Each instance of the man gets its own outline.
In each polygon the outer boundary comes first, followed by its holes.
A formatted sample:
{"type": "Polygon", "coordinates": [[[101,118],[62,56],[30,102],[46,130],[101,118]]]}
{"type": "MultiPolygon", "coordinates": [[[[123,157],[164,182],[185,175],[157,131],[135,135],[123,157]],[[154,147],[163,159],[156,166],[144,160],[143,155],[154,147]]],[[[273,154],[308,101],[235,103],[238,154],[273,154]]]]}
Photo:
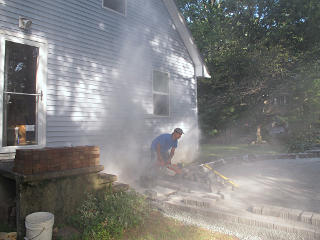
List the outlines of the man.
{"type": "Polygon", "coordinates": [[[183,133],[182,129],[176,127],[172,134],[162,134],[157,137],[152,141],[151,148],[151,160],[153,160],[146,165],[146,170],[140,178],[140,184],[142,187],[151,188],[156,186],[156,179],[159,173],[160,167],[172,167],[174,172],[179,172],[179,169],[173,168],[175,167],[171,165],[171,161],[174,155],[175,150],[177,147],[178,138],[179,139],[183,133]],[[168,152],[170,149],[170,153],[168,152]]]}
{"type": "Polygon", "coordinates": [[[171,165],[171,161],[174,155],[175,149],[177,148],[178,138],[179,140],[182,134],[183,134],[183,130],[180,128],[175,128],[172,134],[168,134],[168,133],[160,135],[153,140],[151,146],[151,156],[154,163],[156,158],[156,163],[158,166],[162,166],[171,165]],[[170,149],[170,154],[169,152],[170,149]]]}

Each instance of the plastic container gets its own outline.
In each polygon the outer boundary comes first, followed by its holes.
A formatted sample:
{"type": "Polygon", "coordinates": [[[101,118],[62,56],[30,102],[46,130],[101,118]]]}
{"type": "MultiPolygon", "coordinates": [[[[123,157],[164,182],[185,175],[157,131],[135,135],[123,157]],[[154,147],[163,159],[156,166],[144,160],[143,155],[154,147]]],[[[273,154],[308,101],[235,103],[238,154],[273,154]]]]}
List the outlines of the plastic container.
{"type": "Polygon", "coordinates": [[[46,212],[37,212],[27,215],[25,221],[26,231],[26,235],[25,240],[51,240],[52,238],[52,232],[54,221],[54,216],[52,213],[46,212]]]}

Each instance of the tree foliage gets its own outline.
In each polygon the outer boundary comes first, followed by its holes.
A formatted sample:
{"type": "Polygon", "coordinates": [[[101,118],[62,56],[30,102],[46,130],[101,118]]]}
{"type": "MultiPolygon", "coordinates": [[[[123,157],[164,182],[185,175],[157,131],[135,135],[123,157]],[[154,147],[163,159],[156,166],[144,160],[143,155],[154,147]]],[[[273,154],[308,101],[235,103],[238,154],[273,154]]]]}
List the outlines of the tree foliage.
{"type": "Polygon", "coordinates": [[[276,118],[285,121],[287,125],[292,126],[296,123],[303,123],[303,129],[319,118],[319,86],[320,20],[320,1],[314,0],[176,0],[177,4],[184,16],[209,69],[212,77],[208,79],[202,79],[198,80],[199,112],[200,125],[204,133],[215,133],[234,125],[241,126],[246,123],[253,129],[259,125],[267,125],[276,118]],[[287,105],[285,110],[266,114],[266,105],[271,102],[277,91],[286,95],[287,105]]]}

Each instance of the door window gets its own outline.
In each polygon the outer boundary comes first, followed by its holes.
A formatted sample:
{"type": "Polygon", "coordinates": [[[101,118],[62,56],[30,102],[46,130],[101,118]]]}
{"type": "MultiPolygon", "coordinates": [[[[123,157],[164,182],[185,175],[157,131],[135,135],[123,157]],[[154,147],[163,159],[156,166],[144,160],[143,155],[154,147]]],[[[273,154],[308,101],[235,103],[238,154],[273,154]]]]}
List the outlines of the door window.
{"type": "Polygon", "coordinates": [[[13,146],[34,145],[38,143],[37,135],[37,115],[38,109],[37,104],[41,98],[41,94],[37,92],[37,73],[39,54],[39,48],[34,46],[9,41],[5,41],[4,79],[3,92],[3,129],[2,146],[13,146]]]}

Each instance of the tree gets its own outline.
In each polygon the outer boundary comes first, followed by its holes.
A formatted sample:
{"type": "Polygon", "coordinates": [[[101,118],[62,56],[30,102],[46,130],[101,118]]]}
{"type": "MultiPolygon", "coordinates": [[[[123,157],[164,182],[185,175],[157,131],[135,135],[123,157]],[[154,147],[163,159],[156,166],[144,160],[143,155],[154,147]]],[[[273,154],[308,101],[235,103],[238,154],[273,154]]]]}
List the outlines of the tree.
{"type": "Polygon", "coordinates": [[[319,115],[318,82],[319,64],[318,59],[320,47],[320,33],[318,24],[320,20],[320,1],[312,0],[224,0],[219,1],[199,0],[177,0],[177,4],[183,13],[198,46],[212,75],[211,79],[200,79],[198,88],[199,104],[199,121],[204,133],[215,133],[233,125],[241,125],[244,121],[249,122],[251,126],[266,125],[270,119],[263,111],[266,102],[276,89],[285,89],[291,101],[285,118],[287,122],[308,117],[310,121],[319,115]],[[250,114],[250,118],[246,117],[250,114]]]}

